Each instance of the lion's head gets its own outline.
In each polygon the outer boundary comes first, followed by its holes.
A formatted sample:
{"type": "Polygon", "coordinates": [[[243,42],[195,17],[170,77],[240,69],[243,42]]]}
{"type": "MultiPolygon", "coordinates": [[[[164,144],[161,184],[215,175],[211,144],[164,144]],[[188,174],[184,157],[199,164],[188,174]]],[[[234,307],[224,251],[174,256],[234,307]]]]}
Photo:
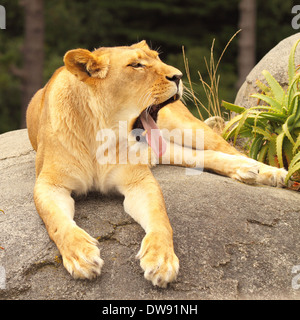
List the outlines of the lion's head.
{"type": "MultiPolygon", "coordinates": [[[[162,62],[157,52],[150,49],[145,40],[131,46],[127,47],[100,48],[92,52],[82,49],[77,49],[67,52],[64,58],[66,68],[81,81],[89,86],[91,94],[100,97],[105,105],[105,107],[118,114],[118,120],[128,121],[129,128],[134,129],[138,128],[146,130],[147,141],[151,145],[150,133],[152,129],[157,129],[156,123],[158,111],[164,106],[181,98],[182,94],[182,73],[177,69],[162,62]]],[[[159,139],[159,135],[153,140],[159,139]]]]}

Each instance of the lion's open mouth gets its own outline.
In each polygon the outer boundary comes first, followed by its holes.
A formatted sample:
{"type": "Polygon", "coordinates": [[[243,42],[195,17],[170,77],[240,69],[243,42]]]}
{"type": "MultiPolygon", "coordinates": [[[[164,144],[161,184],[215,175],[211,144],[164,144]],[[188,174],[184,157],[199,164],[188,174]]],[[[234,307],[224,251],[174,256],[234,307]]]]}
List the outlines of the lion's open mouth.
{"type": "Polygon", "coordinates": [[[134,130],[133,132],[135,135],[137,141],[147,142],[152,149],[158,157],[162,156],[166,150],[166,143],[163,138],[160,131],[157,126],[156,121],[157,121],[158,113],[163,107],[176,101],[181,97],[177,94],[176,94],[164,102],[160,104],[151,106],[144,110],[136,120],[133,126],[133,129],[142,129],[140,130],[134,130]]]}

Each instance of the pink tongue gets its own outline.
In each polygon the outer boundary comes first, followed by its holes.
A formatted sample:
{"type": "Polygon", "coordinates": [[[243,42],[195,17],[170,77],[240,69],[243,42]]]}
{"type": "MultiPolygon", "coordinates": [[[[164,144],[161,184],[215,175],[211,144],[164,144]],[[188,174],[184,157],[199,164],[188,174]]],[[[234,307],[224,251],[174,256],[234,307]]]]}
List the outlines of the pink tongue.
{"type": "Polygon", "coordinates": [[[159,158],[160,157],[166,152],[167,145],[160,132],[155,122],[152,117],[148,114],[146,114],[146,110],[144,111],[143,111],[140,117],[145,130],[146,130],[146,139],[148,144],[159,158]]]}

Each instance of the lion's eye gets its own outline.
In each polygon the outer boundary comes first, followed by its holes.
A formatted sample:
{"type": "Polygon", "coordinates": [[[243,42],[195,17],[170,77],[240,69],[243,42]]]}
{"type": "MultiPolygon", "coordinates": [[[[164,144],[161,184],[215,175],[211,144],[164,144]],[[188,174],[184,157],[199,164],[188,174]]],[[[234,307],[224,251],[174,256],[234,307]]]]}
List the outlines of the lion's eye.
{"type": "Polygon", "coordinates": [[[140,63],[130,63],[128,66],[135,68],[143,68],[146,66],[140,63]]]}

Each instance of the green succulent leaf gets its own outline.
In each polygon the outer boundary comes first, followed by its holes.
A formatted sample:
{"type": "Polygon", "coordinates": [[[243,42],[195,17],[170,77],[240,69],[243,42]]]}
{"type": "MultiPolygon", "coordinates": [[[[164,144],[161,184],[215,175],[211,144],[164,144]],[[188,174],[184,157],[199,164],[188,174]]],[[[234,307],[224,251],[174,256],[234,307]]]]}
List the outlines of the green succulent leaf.
{"type": "Polygon", "coordinates": [[[283,131],[288,138],[290,142],[294,145],[295,145],[295,142],[290,132],[290,128],[291,130],[293,126],[293,121],[295,117],[295,115],[291,115],[283,125],[282,127],[283,131]]]}
{"type": "Polygon", "coordinates": [[[273,109],[274,112],[282,112],[282,105],[279,101],[272,97],[267,96],[262,94],[252,94],[251,97],[256,98],[265,102],[270,105],[273,109]]]}
{"type": "Polygon", "coordinates": [[[300,161],[300,152],[298,152],[293,158],[290,164],[290,168],[291,167],[295,166],[296,163],[300,161]]]}
{"type": "Polygon", "coordinates": [[[299,39],[293,46],[290,53],[288,66],[289,82],[289,86],[291,86],[293,79],[294,78],[296,73],[295,66],[295,52],[298,45],[300,41],[299,39]]]}
{"type": "Polygon", "coordinates": [[[295,115],[294,124],[294,128],[299,127],[300,123],[300,106],[299,99],[298,97],[298,101],[296,105],[295,106],[295,112],[293,114],[295,115]]]}
{"type": "Polygon", "coordinates": [[[299,162],[293,166],[290,167],[288,173],[286,177],[285,181],[286,185],[294,173],[296,173],[299,169],[300,171],[300,164],[299,162]]]}
{"type": "Polygon", "coordinates": [[[246,121],[248,115],[250,111],[249,108],[247,111],[247,108],[245,112],[241,114],[241,119],[239,121],[238,125],[237,125],[234,137],[234,144],[235,146],[236,142],[238,135],[240,131],[244,125],[244,124],[246,121]]]}
{"type": "Polygon", "coordinates": [[[288,88],[287,97],[287,103],[289,114],[290,114],[294,111],[293,108],[293,101],[298,90],[298,84],[300,77],[300,73],[297,74],[296,73],[294,77],[291,82],[291,83],[288,88]]]}
{"type": "Polygon", "coordinates": [[[249,156],[254,159],[257,160],[257,157],[263,143],[263,136],[257,136],[253,141],[250,148],[249,156]]]}
{"type": "Polygon", "coordinates": [[[263,70],[262,73],[264,76],[269,85],[275,99],[281,103],[283,102],[285,96],[285,92],[281,86],[276,80],[267,70],[263,70]]]}
{"type": "Polygon", "coordinates": [[[272,139],[272,135],[267,131],[259,127],[255,127],[254,126],[253,131],[256,134],[257,133],[263,136],[263,138],[270,141],[272,139]]]}
{"type": "Polygon", "coordinates": [[[277,167],[278,165],[278,163],[276,159],[276,141],[277,135],[274,134],[272,138],[272,140],[270,140],[268,152],[268,160],[270,165],[273,166],[277,167]]]}
{"type": "Polygon", "coordinates": [[[260,112],[260,117],[266,119],[267,119],[273,122],[279,122],[283,124],[285,122],[286,118],[286,116],[279,114],[270,113],[266,113],[262,112],[261,114],[260,112]]]}
{"type": "Polygon", "coordinates": [[[243,113],[246,109],[246,108],[238,106],[239,105],[232,104],[228,102],[224,101],[222,101],[222,106],[231,111],[239,114],[243,113]]]}
{"type": "Polygon", "coordinates": [[[276,140],[276,151],[279,164],[280,167],[284,167],[283,160],[283,142],[285,135],[285,133],[283,132],[280,134],[279,134],[276,140]]]}
{"type": "Polygon", "coordinates": [[[300,135],[298,135],[298,136],[292,151],[293,153],[294,155],[299,147],[300,149],[300,135]]]}
{"type": "Polygon", "coordinates": [[[264,142],[266,143],[261,147],[261,149],[257,158],[258,161],[264,163],[266,158],[269,147],[269,143],[268,142],[264,142]]]}
{"type": "Polygon", "coordinates": [[[270,87],[269,87],[259,80],[256,80],[256,84],[259,89],[265,94],[267,94],[271,91],[270,87]]]}
{"type": "Polygon", "coordinates": [[[292,160],[294,155],[293,150],[293,146],[289,140],[287,139],[286,138],[283,144],[283,151],[284,157],[288,166],[289,166],[292,160]]]}
{"type": "Polygon", "coordinates": [[[223,138],[227,140],[227,139],[231,138],[232,134],[233,131],[237,129],[236,128],[235,126],[232,130],[232,127],[238,123],[242,117],[242,115],[238,115],[229,121],[225,127],[222,133],[223,138]],[[230,130],[229,132],[227,131],[230,130]]]}
{"type": "Polygon", "coordinates": [[[298,110],[298,106],[299,100],[300,92],[297,92],[293,97],[291,102],[289,106],[289,112],[290,110],[289,114],[296,114],[297,110],[298,110]]]}

